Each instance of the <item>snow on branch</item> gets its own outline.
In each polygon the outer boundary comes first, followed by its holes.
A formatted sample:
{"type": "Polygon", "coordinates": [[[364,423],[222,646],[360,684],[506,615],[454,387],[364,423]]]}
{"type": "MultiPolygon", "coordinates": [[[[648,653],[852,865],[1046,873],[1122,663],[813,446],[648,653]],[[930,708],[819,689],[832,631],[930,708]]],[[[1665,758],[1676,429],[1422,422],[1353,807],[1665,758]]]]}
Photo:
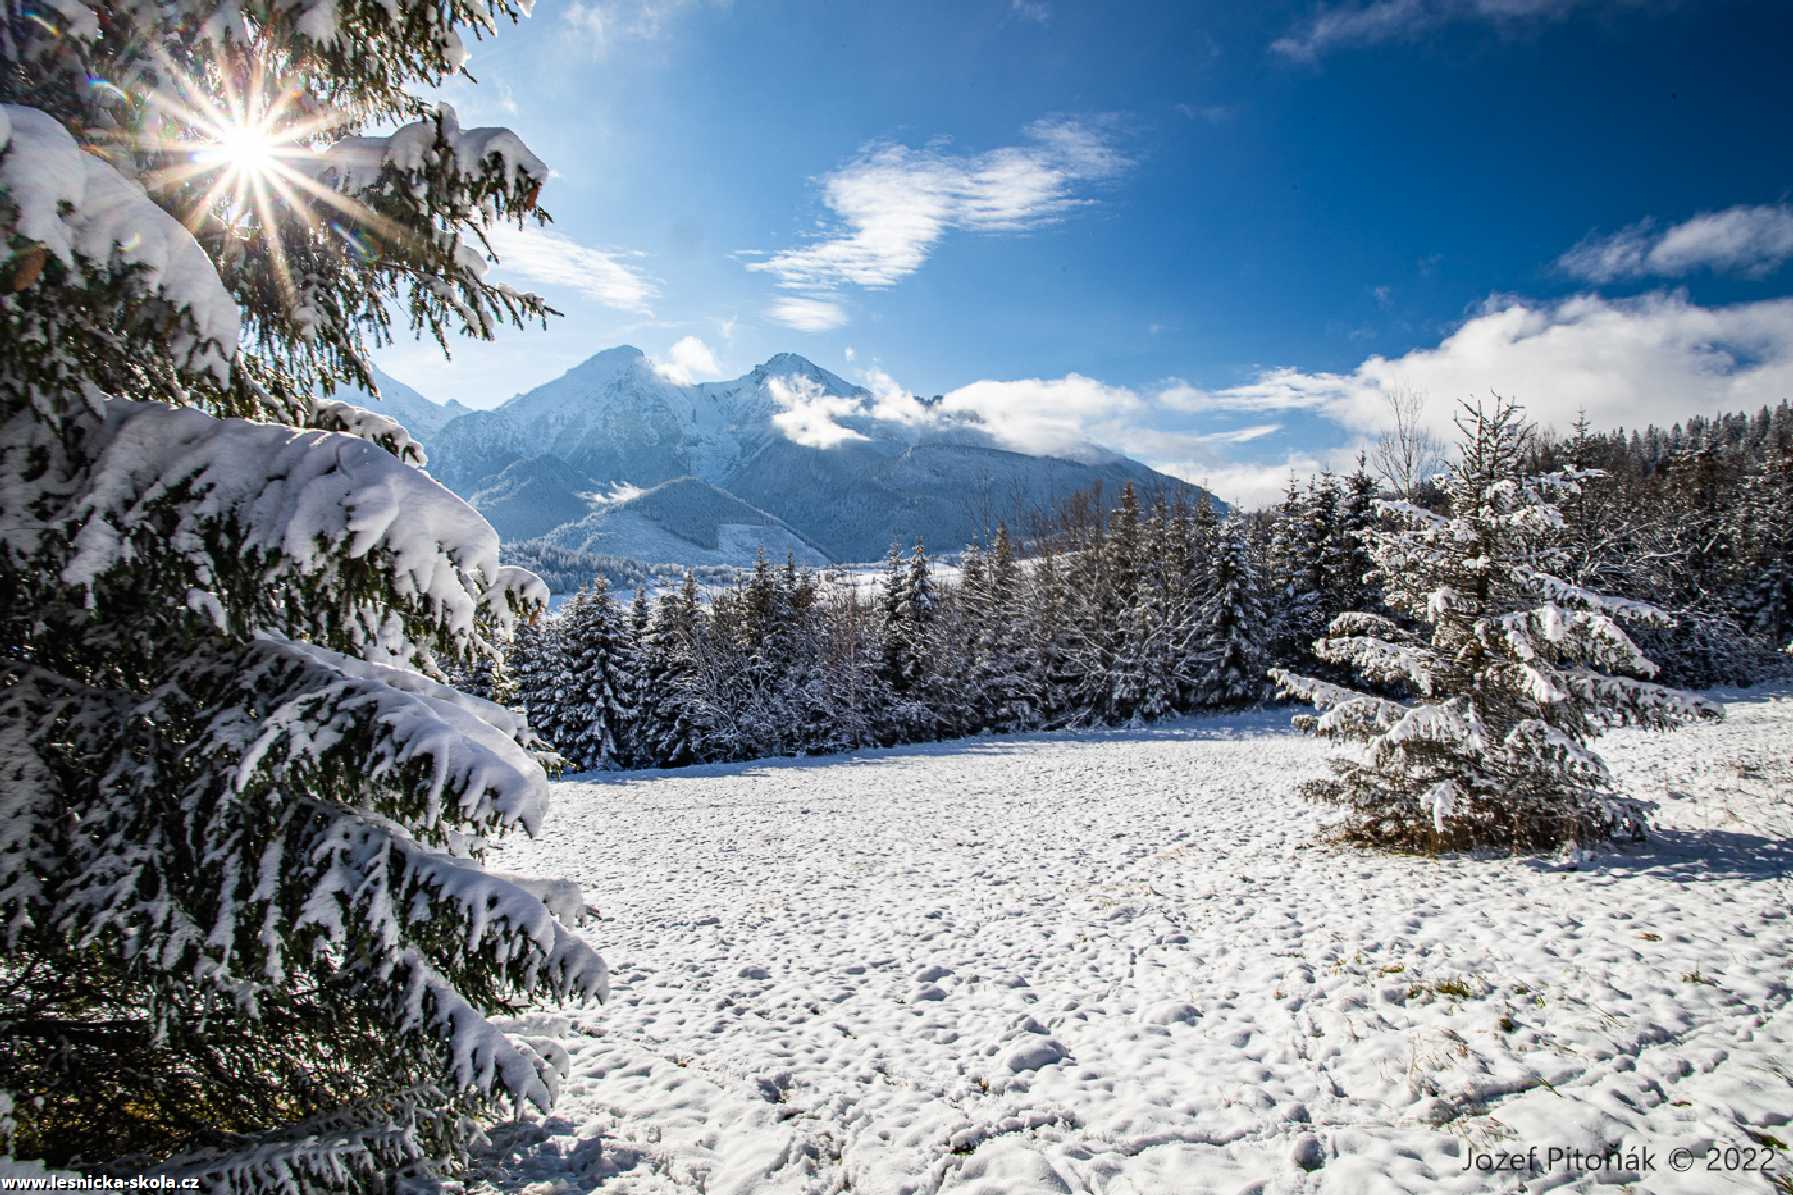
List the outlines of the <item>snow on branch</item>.
{"type": "Polygon", "coordinates": [[[1332,635],[1315,643],[1316,656],[1328,662],[1350,666],[1367,678],[1378,683],[1409,682],[1424,694],[1430,694],[1434,686],[1435,674],[1430,653],[1410,643],[1401,643],[1364,635],[1336,635],[1332,635]]]}
{"type": "Polygon", "coordinates": [[[1567,660],[1586,661],[1635,675],[1652,676],[1659,670],[1628,635],[1600,606],[1567,610],[1551,601],[1544,606],[1502,614],[1495,624],[1508,655],[1523,663],[1567,660]]]}
{"type": "Polygon", "coordinates": [[[399,459],[419,468],[427,467],[427,458],[423,446],[414,439],[406,428],[394,418],[344,401],[326,399],[320,396],[312,399],[312,415],[308,426],[321,430],[336,431],[378,444],[399,459]]]}
{"type": "Polygon", "coordinates": [[[1514,568],[1513,575],[1527,589],[1550,602],[1577,610],[1595,611],[1638,625],[1662,628],[1675,626],[1675,619],[1671,613],[1651,603],[1596,592],[1527,566],[1519,565],[1514,568]]]}
{"type": "Polygon", "coordinates": [[[1481,716],[1470,702],[1461,697],[1446,702],[1421,705],[1406,709],[1399,718],[1373,745],[1377,753],[1400,752],[1413,743],[1439,744],[1461,751],[1484,753],[1489,745],[1481,716]]]}
{"type": "Polygon", "coordinates": [[[241,325],[241,312],[221,282],[211,260],[185,227],[151,200],[140,185],[126,179],[103,160],[83,151],[59,120],[35,108],[0,103],[0,215],[7,217],[4,240],[12,247],[25,240],[29,246],[12,249],[12,288],[22,291],[42,278],[46,256],[86,282],[116,271],[131,271],[133,286],[162,299],[173,311],[187,313],[189,327],[174,329],[168,348],[191,369],[208,371],[221,382],[228,379],[241,325]]]}
{"type": "MultiPolygon", "coordinates": [[[[100,581],[144,559],[173,557],[190,575],[190,588],[212,594],[234,630],[246,638],[263,629],[298,635],[326,628],[342,631],[367,657],[411,664],[430,658],[419,637],[432,634],[468,646],[487,618],[501,632],[515,624],[518,605],[543,591],[519,570],[500,570],[497,534],[450,491],[373,443],[340,433],[290,428],[123,400],[105,400],[83,415],[88,486],[72,497],[27,467],[28,452],[10,455],[0,481],[6,509],[37,509],[44,521],[7,529],[7,545],[27,557],[37,554],[44,525],[78,526],[60,573],[63,583],[92,594],[100,581]],[[312,607],[268,598],[285,581],[313,580],[336,587],[370,566],[390,578],[393,600],[312,607]]],[[[10,421],[5,434],[55,453],[59,440],[25,414],[10,421]]]]}
{"type": "Polygon", "coordinates": [[[297,763],[313,764],[342,741],[352,725],[366,720],[380,726],[379,751],[360,761],[358,772],[367,782],[394,782],[401,771],[423,763],[429,775],[422,827],[434,828],[445,818],[494,830],[517,825],[534,835],[547,808],[548,792],[544,771],[522,744],[529,736],[524,718],[508,709],[462,693],[412,671],[359,660],[312,645],[266,637],[252,646],[242,670],[243,683],[255,694],[280,693],[282,701],[254,723],[233,727],[231,748],[240,754],[233,783],[240,792],[256,777],[278,781],[297,763]]]}
{"type": "Polygon", "coordinates": [[[440,103],[433,114],[407,124],[387,136],[353,136],[337,142],[303,167],[321,182],[349,194],[361,195],[391,186],[400,178],[440,178],[447,187],[529,195],[547,181],[549,169],[513,131],[499,126],[462,130],[454,107],[440,103]]]}
{"type": "Polygon", "coordinates": [[[1314,721],[1316,731],[1334,737],[1357,737],[1360,731],[1379,733],[1396,723],[1407,710],[1398,703],[1356,691],[1340,685],[1277,668],[1269,671],[1270,678],[1278,685],[1278,697],[1290,697],[1307,702],[1329,713],[1314,721]]]}
{"type": "Polygon", "coordinates": [[[1395,499],[1378,499],[1374,501],[1374,508],[1380,513],[1398,518],[1414,526],[1429,529],[1441,529],[1447,526],[1449,521],[1431,510],[1410,501],[1395,499]]]}
{"type": "Polygon", "coordinates": [[[1582,700],[1601,703],[1602,708],[1601,724],[1608,727],[1630,725],[1655,728],[1661,725],[1721,719],[1723,715],[1723,706],[1684,690],[1627,677],[1607,675],[1579,668],[1562,674],[1563,684],[1582,700]]]}

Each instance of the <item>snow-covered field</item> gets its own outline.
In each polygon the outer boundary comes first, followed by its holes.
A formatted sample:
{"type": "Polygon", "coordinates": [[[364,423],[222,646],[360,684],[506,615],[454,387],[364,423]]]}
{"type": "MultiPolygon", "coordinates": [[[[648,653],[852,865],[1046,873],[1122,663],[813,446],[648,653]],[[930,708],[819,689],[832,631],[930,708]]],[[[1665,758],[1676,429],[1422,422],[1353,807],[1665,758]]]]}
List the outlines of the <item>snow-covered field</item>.
{"type": "Polygon", "coordinates": [[[602,914],[584,930],[614,969],[608,1006],[522,1020],[566,1046],[572,1068],[552,1117],[498,1128],[474,1188],[524,1192],[919,1192],[1478,1191],[1626,1182],[1650,1191],[1787,1191],[1793,1164],[1783,1153],[1773,1174],[1708,1171],[1708,1146],[1758,1147],[1750,1132],[1793,1143],[1793,686],[1728,693],[1728,721],[1667,736],[1615,733],[1600,744],[1630,790],[1660,802],[1654,841],[1575,869],[1541,858],[1430,859],[1372,855],[1319,844],[1320,814],[1294,797],[1295,782],[1323,770],[1324,747],[1287,732],[1283,711],[1084,736],[992,738],[853,756],[623,775],[562,783],[542,840],[506,846],[498,867],[577,881],[602,914]],[[1595,1177],[1549,1157],[1551,1147],[1598,1152],[1613,1145],[1651,1155],[1595,1177]],[[1533,1148],[1541,1170],[1531,1175],[1476,1170],[1473,1152],[1533,1148]],[[1688,1173],[1670,1166],[1677,1146],[1699,1154],[1688,1173]]]}

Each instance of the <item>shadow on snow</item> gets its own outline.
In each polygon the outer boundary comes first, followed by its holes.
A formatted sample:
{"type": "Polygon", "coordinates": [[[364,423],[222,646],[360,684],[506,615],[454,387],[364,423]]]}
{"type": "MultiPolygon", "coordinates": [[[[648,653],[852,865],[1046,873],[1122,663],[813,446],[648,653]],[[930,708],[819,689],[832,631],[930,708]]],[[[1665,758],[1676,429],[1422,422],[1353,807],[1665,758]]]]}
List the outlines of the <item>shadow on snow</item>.
{"type": "Polygon", "coordinates": [[[678,768],[568,773],[560,781],[614,786],[648,784],[660,779],[764,775],[783,770],[876,764],[918,757],[1007,755],[1029,747],[1090,743],[1242,741],[1269,735],[1294,736],[1289,717],[1305,707],[1285,703],[1242,710],[1187,715],[1147,725],[1085,728],[993,734],[817,755],[769,757],[725,763],[696,764],[678,768]]]}

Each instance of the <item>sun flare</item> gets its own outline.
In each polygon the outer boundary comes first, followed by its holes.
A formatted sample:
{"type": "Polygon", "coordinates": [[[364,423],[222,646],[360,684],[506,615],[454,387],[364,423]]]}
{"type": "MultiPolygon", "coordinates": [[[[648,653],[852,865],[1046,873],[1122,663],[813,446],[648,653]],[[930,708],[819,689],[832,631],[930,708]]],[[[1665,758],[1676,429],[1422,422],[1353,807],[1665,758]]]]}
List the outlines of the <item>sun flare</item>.
{"type": "Polygon", "coordinates": [[[238,178],[247,181],[259,180],[275,169],[281,146],[280,140],[270,129],[255,123],[233,123],[217,128],[215,142],[199,152],[199,158],[208,164],[223,168],[238,178]]]}
{"type": "Polygon", "coordinates": [[[163,60],[162,85],[144,93],[144,100],[159,113],[159,128],[131,138],[137,147],[161,156],[164,164],[144,175],[145,186],[160,192],[182,192],[175,201],[184,224],[196,231],[208,221],[217,221],[245,244],[259,245],[280,289],[290,302],[297,302],[297,285],[288,259],[289,243],[300,244],[308,233],[326,238],[332,247],[364,256],[376,240],[401,240],[405,231],[344,190],[325,142],[351,131],[356,121],[335,107],[308,101],[304,81],[282,74],[263,58],[249,54],[224,62],[217,78],[194,74],[163,60]]]}

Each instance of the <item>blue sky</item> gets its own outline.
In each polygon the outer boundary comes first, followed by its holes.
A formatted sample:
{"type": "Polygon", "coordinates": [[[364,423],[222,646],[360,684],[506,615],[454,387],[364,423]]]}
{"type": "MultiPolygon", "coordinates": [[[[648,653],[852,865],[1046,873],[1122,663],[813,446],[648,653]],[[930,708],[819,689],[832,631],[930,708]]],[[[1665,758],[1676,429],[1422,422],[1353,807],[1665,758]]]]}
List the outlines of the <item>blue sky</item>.
{"type": "Polygon", "coordinates": [[[545,332],[510,333],[493,345],[456,344],[453,362],[408,342],[377,354],[382,366],[432,397],[489,407],[616,343],[635,343],[677,377],[735,376],[778,351],[795,351],[881,394],[940,394],[1033,451],[1089,438],[1252,503],[1273,492],[1290,471],[1341,465],[1384,425],[1387,390],[1415,391],[1441,427],[1456,399],[1493,389],[1519,397],[1540,420],[1633,424],[1793,398],[1793,76],[1784,66],[1793,18],[1787,4],[1633,0],[1347,0],[1341,3],[1074,3],[1069,0],[826,3],[778,0],[543,0],[530,20],[472,48],[477,83],[444,88],[466,124],[509,124],[556,170],[543,201],[556,217],[551,234],[501,238],[502,278],[537,289],[566,314],[545,332]]]}

